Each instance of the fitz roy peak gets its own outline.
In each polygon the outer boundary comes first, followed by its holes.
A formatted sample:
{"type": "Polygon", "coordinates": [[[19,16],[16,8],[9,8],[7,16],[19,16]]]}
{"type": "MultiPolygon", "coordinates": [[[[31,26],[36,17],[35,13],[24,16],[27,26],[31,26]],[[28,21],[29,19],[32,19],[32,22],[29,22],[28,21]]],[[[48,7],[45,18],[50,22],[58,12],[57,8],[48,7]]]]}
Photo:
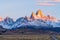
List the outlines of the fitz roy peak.
{"type": "Polygon", "coordinates": [[[2,18],[0,18],[1,22],[0,20],[0,26],[1,26],[6,29],[14,29],[22,27],[30,27],[34,26],[32,27],[37,28],[48,27],[46,28],[55,27],[60,27],[60,23],[56,18],[49,15],[46,16],[46,14],[45,16],[41,10],[38,10],[36,13],[36,15],[33,11],[30,17],[26,17],[28,16],[18,18],[16,21],[13,21],[13,19],[9,17],[6,17],[6,18],[2,20],[2,18]]]}

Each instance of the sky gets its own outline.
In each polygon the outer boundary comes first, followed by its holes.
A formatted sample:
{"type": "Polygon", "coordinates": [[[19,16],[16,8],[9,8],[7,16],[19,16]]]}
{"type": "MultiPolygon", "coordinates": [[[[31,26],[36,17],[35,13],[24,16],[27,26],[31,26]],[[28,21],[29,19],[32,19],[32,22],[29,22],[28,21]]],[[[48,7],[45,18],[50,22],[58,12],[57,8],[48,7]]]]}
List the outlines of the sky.
{"type": "Polygon", "coordinates": [[[60,0],[0,0],[0,17],[3,17],[4,18],[8,16],[9,17],[13,18],[15,20],[19,18],[19,17],[30,16],[32,12],[35,12],[35,14],[37,10],[42,10],[42,11],[45,15],[49,15],[48,14],[57,18],[58,19],[60,19],[60,0]]]}

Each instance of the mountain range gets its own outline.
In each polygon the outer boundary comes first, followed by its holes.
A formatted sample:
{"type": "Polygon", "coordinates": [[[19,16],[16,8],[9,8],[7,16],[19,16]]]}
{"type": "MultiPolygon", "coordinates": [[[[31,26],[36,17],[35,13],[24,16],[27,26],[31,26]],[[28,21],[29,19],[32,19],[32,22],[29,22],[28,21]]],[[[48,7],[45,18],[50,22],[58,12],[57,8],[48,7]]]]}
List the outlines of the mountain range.
{"type": "MultiPolygon", "coordinates": [[[[32,32],[34,34],[36,31],[37,33],[37,34],[41,32],[42,30],[42,33],[47,31],[50,31],[51,34],[51,30],[53,32],[60,32],[60,21],[54,17],[53,17],[49,15],[45,16],[42,12],[43,11],[39,10],[36,12],[36,15],[33,11],[30,17],[24,16],[26,17],[22,17],[18,18],[15,22],[12,18],[9,17],[7,17],[4,19],[0,18],[0,34],[18,34],[26,32],[32,32]]],[[[49,33],[50,32],[48,32],[48,33],[49,33]]]]}

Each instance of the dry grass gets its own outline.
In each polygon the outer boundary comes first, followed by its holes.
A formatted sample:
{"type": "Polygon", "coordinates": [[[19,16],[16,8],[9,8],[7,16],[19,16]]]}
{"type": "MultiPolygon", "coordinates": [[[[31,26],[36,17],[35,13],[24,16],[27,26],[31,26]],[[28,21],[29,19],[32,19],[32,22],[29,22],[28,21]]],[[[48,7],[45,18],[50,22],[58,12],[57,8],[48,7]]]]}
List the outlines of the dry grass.
{"type": "Polygon", "coordinates": [[[58,40],[60,40],[60,35],[58,35],[56,36],[58,40]]]}
{"type": "Polygon", "coordinates": [[[51,39],[49,35],[0,35],[0,40],[51,40],[51,39]]]}

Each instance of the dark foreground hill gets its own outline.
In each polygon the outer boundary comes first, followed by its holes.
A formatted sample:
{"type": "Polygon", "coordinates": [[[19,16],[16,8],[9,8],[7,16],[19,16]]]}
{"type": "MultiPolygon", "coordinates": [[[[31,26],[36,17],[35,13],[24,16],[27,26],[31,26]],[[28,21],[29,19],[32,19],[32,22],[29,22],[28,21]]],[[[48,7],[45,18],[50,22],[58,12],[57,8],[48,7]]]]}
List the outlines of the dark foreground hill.
{"type": "Polygon", "coordinates": [[[0,26],[0,35],[17,35],[24,34],[29,35],[30,34],[31,35],[36,34],[34,35],[39,34],[37,35],[42,34],[60,34],[60,27],[54,27],[56,28],[51,27],[51,28],[44,27],[38,28],[34,28],[34,26],[29,27],[31,26],[17,28],[13,29],[5,29],[0,26]]]}

